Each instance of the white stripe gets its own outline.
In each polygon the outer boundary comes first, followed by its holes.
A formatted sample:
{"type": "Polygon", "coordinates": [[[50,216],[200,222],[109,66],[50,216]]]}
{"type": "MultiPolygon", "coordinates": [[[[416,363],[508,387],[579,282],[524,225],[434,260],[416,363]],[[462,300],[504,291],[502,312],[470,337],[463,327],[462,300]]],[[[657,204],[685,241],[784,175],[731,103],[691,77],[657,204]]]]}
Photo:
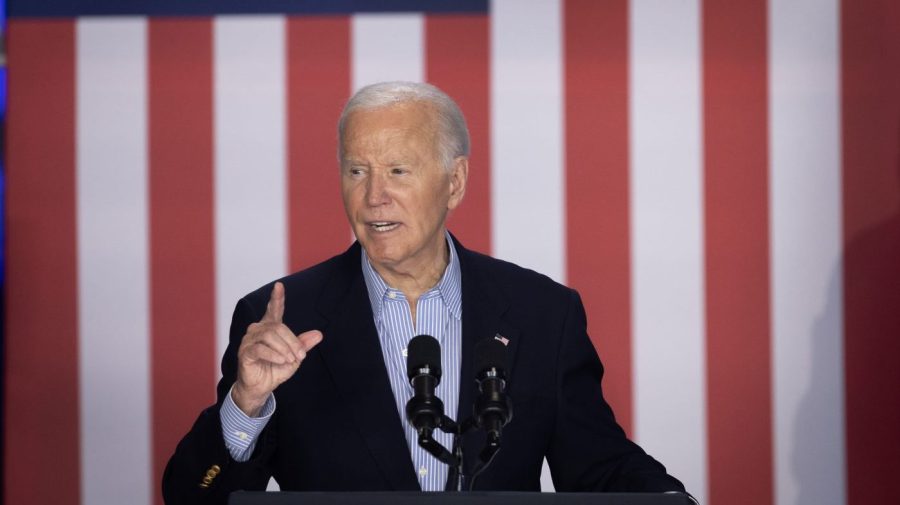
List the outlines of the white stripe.
{"type": "Polygon", "coordinates": [[[385,81],[424,81],[424,20],[421,14],[359,14],[352,17],[352,86],[354,91],[365,85],[385,81]]]}
{"type": "Polygon", "coordinates": [[[772,346],[774,405],[775,493],[777,504],[846,504],[844,427],[843,318],[841,252],[841,228],[839,2],[835,0],[771,0],[769,13],[770,119],[771,166],[770,171],[773,342],[772,346]]]}
{"type": "Polygon", "coordinates": [[[492,201],[493,241],[496,256],[539,271],[558,281],[564,281],[564,249],[565,239],[562,86],[562,14],[559,0],[500,0],[492,3],[491,64],[492,201]]]}
{"type": "Polygon", "coordinates": [[[110,18],[82,19],[77,22],[77,203],[79,302],[79,351],[82,499],[85,505],[116,503],[149,504],[153,493],[151,468],[149,388],[148,241],[146,113],[146,22],[139,18],[110,18]]]}
{"type": "Polygon", "coordinates": [[[285,102],[285,30],[283,16],[256,16],[252,17],[219,17],[214,22],[215,107],[215,168],[216,306],[218,349],[220,355],[224,352],[234,305],[241,296],[284,274],[287,270],[285,102]]]}
{"type": "MultiPolygon", "coordinates": [[[[492,239],[494,256],[537,270],[560,282],[565,280],[565,242],[562,68],[562,9],[559,0],[497,0],[491,3],[491,185],[492,239]]],[[[541,479],[542,490],[551,492],[554,488],[545,461],[541,479]]]]}
{"type": "Polygon", "coordinates": [[[704,304],[701,111],[700,14],[698,1],[633,0],[630,12],[630,120],[632,267],[635,436],[644,449],[659,460],[704,504],[707,494],[704,304]]]}

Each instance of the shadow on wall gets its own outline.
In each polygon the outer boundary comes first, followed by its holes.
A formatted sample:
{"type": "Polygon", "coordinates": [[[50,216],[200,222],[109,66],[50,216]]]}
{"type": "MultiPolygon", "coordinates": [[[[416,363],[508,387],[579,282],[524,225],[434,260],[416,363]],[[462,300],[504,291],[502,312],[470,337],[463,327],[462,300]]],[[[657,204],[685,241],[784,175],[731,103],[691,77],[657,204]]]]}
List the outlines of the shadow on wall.
{"type": "MultiPolygon", "coordinates": [[[[900,385],[900,235],[900,207],[892,216],[852,238],[843,251],[843,265],[835,265],[829,284],[827,302],[813,329],[812,372],[810,387],[802,400],[794,432],[795,445],[792,456],[792,474],[800,487],[797,505],[841,504],[847,502],[845,496],[825,496],[817,484],[843,453],[846,437],[852,437],[854,446],[867,448],[864,458],[847,453],[848,483],[856,488],[866,489],[878,496],[894,487],[894,483],[881,481],[882,472],[870,472],[874,468],[900,469],[900,397],[897,392],[900,385]],[[846,414],[840,423],[841,439],[826,447],[821,447],[823,420],[818,415],[833,412],[834,406],[827,403],[834,397],[833,387],[843,388],[844,412],[854,412],[848,425],[846,414]],[[844,355],[843,375],[828,367],[828,356],[844,355]]],[[[897,146],[897,201],[900,201],[900,134],[897,146]]]]}

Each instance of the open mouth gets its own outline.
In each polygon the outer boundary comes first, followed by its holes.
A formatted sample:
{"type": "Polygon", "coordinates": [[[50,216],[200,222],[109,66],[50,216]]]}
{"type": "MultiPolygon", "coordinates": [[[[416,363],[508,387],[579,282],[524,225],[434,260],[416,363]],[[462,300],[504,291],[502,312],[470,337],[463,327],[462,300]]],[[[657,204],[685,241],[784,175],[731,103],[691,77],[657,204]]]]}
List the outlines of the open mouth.
{"type": "Polygon", "coordinates": [[[375,222],[369,223],[370,227],[377,232],[387,232],[392,230],[398,227],[400,223],[383,221],[384,222],[375,222]]]}

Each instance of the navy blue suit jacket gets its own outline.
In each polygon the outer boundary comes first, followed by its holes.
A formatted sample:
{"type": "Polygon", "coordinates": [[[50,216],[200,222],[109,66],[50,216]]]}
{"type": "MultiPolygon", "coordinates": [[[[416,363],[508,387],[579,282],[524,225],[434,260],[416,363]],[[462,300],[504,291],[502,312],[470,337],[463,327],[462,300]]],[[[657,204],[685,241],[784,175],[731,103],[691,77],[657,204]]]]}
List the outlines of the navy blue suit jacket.
{"type": "MultiPolygon", "coordinates": [[[[229,492],[239,489],[263,489],[273,475],[283,490],[419,490],[419,486],[396,407],[389,382],[360,265],[360,246],[356,243],[344,253],[318,265],[282,279],[286,292],[285,324],[295,333],[319,328],[325,337],[309,354],[296,374],[275,391],[278,409],[260,436],[251,461],[240,463],[230,458],[221,433],[219,406],[236,378],[236,352],[248,325],[262,318],[273,283],[242,298],[235,309],[228,348],[222,362],[223,378],[218,387],[218,403],[204,410],[169,462],[162,482],[166,503],[225,503],[229,492]],[[198,486],[213,464],[221,469],[207,488],[198,486]]],[[[540,274],[465,249],[456,241],[462,276],[463,328],[460,412],[447,414],[459,420],[469,417],[476,392],[473,351],[477,341],[499,334],[508,338],[508,392],[514,404],[514,417],[504,430],[503,447],[475,485],[478,490],[539,491],[542,462],[546,455],[557,491],[684,491],[681,482],[666,474],[664,467],[626,438],[601,393],[602,365],[587,335],[584,310],[578,293],[540,274]]],[[[485,439],[480,432],[467,435],[463,443],[469,474],[485,439]]]]}

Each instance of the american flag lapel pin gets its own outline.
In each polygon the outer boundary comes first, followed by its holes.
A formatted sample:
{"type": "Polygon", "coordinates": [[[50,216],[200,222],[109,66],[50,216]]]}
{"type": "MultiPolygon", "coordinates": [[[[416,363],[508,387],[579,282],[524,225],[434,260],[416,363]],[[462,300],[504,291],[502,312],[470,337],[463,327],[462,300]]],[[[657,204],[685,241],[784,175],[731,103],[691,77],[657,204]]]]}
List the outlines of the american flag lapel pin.
{"type": "Polygon", "coordinates": [[[498,333],[494,335],[494,339],[500,341],[504,346],[508,346],[509,340],[509,339],[505,337],[498,333]]]}

